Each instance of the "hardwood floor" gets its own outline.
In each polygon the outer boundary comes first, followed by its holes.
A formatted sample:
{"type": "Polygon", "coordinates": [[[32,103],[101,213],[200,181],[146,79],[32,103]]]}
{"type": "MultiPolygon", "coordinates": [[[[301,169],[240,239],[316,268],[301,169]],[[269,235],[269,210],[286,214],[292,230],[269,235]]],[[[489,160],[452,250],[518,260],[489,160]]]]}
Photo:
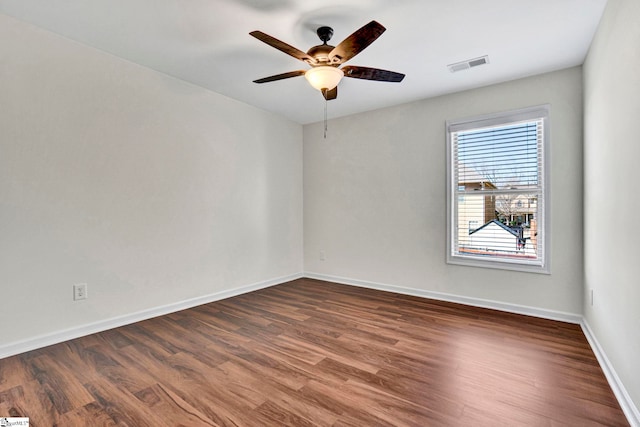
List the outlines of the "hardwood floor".
{"type": "Polygon", "coordinates": [[[0,416],[29,416],[32,426],[319,426],[549,426],[628,425],[625,418],[579,326],[501,312],[306,279],[296,281],[0,360],[0,416]]]}

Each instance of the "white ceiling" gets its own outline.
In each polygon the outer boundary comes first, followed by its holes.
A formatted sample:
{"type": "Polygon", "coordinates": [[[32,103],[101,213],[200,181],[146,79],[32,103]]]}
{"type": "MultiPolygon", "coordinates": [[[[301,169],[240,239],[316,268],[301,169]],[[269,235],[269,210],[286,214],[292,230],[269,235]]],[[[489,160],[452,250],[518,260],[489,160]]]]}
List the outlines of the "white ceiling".
{"type": "Polygon", "coordinates": [[[0,0],[0,12],[33,24],[82,43],[263,109],[272,111],[302,124],[320,121],[324,115],[324,98],[301,77],[258,85],[253,80],[282,72],[305,69],[307,65],[249,36],[249,31],[260,30],[304,51],[320,42],[315,33],[317,26],[333,26],[334,36],[330,43],[334,45],[374,18],[388,29],[384,34],[348,64],[381,68],[403,73],[407,75],[402,83],[387,83],[344,78],[339,86],[339,98],[328,103],[328,117],[337,117],[569,67],[582,65],[607,0],[339,0],[0,0]],[[490,64],[451,74],[446,65],[484,55],[489,55],[490,64]]]}

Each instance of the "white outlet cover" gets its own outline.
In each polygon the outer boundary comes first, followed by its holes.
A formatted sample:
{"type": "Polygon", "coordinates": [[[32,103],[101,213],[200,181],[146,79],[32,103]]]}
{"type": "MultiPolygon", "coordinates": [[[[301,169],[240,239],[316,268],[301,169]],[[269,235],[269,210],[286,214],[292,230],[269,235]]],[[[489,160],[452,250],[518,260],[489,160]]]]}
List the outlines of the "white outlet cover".
{"type": "Polygon", "coordinates": [[[74,296],[74,300],[81,300],[86,299],[88,298],[87,289],[87,284],[85,283],[78,283],[80,284],[76,284],[73,286],[74,296]]]}

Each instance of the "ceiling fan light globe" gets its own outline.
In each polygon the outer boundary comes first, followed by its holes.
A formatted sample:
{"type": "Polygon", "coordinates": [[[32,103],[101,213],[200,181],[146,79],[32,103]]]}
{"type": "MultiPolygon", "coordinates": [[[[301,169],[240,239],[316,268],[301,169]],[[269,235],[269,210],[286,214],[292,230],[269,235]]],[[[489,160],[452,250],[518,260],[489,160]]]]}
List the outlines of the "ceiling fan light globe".
{"type": "Polygon", "coordinates": [[[318,90],[330,90],[336,87],[339,83],[344,74],[343,70],[330,66],[319,66],[310,69],[305,73],[305,77],[312,87],[318,90]]]}

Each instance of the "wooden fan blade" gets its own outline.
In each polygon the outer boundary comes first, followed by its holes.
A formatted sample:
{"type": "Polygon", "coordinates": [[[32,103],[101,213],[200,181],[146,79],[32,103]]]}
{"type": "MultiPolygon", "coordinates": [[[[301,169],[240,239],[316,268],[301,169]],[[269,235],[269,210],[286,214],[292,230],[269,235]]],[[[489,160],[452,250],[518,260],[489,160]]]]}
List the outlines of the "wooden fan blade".
{"type": "Polygon", "coordinates": [[[311,64],[317,61],[306,53],[290,45],[264,33],[260,31],[253,31],[248,34],[254,37],[263,42],[293,57],[300,60],[311,64]]]}
{"type": "Polygon", "coordinates": [[[324,98],[328,101],[328,100],[332,100],[337,98],[337,90],[338,92],[337,86],[334,88],[329,90],[325,89],[322,90],[322,94],[324,98]]]}
{"type": "Polygon", "coordinates": [[[305,74],[305,70],[298,70],[296,71],[295,71],[284,73],[263,78],[255,80],[254,79],[254,83],[263,83],[275,81],[294,77],[301,76],[305,74]]]}
{"type": "Polygon", "coordinates": [[[391,71],[374,68],[355,66],[345,66],[340,69],[344,72],[344,76],[354,78],[369,80],[389,82],[401,82],[406,75],[391,71]]]}
{"type": "Polygon", "coordinates": [[[341,64],[351,59],[363,50],[379,37],[386,29],[382,25],[375,21],[372,21],[367,24],[356,31],[345,39],[332,50],[329,55],[331,62],[341,64]]]}

